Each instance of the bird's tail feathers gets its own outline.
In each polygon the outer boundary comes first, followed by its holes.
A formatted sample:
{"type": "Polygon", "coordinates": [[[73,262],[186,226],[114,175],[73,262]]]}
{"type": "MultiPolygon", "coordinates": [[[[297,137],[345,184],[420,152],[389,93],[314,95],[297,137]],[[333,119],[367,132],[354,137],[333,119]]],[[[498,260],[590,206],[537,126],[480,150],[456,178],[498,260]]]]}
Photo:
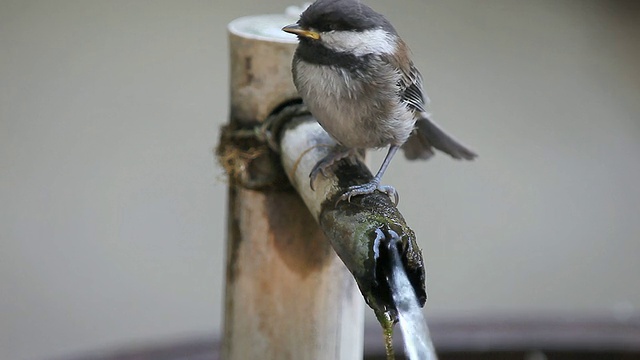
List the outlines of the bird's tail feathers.
{"type": "Polygon", "coordinates": [[[473,160],[477,155],[452,137],[426,116],[428,115],[423,113],[423,117],[416,121],[414,131],[402,147],[407,158],[411,160],[418,159],[427,159],[434,155],[433,147],[447,154],[456,159],[473,160]]]}

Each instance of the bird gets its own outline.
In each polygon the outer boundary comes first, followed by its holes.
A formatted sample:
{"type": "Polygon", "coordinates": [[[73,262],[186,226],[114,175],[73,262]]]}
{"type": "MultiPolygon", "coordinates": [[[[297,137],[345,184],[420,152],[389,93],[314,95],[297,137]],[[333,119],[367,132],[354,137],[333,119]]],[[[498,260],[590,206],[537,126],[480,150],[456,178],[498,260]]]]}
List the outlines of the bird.
{"type": "Polygon", "coordinates": [[[282,30],[298,36],[298,44],[292,60],[292,78],[300,97],[321,126],[338,144],[313,167],[309,175],[312,190],[315,179],[321,173],[326,176],[328,170],[340,160],[364,150],[390,147],[376,175],[367,183],[349,187],[338,199],[350,201],[353,196],[370,194],[379,191],[398,201],[397,191],[391,186],[381,184],[381,180],[396,152],[402,148],[408,160],[427,159],[434,155],[434,147],[456,159],[473,160],[477,155],[448,134],[432,120],[427,110],[428,99],[424,92],[422,75],[413,63],[410,50],[391,23],[382,15],[359,0],[316,0],[302,13],[297,23],[285,26],[282,30]]]}

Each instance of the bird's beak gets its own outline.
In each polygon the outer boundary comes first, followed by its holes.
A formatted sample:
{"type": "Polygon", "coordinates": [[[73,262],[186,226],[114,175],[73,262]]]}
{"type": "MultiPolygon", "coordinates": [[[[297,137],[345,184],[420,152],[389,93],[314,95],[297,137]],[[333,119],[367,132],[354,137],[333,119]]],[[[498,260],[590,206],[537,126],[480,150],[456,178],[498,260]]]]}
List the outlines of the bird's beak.
{"type": "Polygon", "coordinates": [[[297,24],[290,24],[281,29],[286,32],[316,40],[320,39],[320,34],[317,32],[302,28],[297,24]]]}

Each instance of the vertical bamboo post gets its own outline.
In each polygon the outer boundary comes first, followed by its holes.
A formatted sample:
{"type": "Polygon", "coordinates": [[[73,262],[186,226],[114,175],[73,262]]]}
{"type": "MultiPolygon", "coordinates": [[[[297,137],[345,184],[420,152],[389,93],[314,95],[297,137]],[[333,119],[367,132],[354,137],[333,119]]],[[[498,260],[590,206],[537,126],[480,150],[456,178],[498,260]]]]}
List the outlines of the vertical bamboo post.
{"type": "MultiPolygon", "coordinates": [[[[251,161],[241,169],[244,173],[230,179],[228,206],[228,232],[223,357],[227,360],[276,359],[314,360],[329,359],[352,360],[363,358],[363,302],[353,279],[332,248],[299,196],[292,190],[275,189],[265,184],[279,176],[274,174],[273,158],[250,144],[243,144],[251,161]]],[[[265,15],[238,19],[229,24],[231,79],[231,116],[229,130],[245,129],[261,122],[278,106],[297,97],[290,70],[292,55],[295,48],[295,38],[279,38],[281,27],[296,20],[283,15],[265,15]]]]}

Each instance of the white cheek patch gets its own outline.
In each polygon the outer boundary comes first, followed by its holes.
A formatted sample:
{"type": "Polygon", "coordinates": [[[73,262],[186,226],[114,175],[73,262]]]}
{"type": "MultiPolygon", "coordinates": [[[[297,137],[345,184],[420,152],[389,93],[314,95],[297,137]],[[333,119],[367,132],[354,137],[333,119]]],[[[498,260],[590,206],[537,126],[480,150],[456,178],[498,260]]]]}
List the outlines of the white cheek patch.
{"type": "Polygon", "coordinates": [[[396,48],[396,41],[393,35],[382,29],[373,29],[359,32],[355,31],[333,31],[321,34],[321,40],[327,47],[340,52],[350,52],[357,56],[372,54],[380,55],[383,54],[390,54],[394,52],[396,48]]]}

